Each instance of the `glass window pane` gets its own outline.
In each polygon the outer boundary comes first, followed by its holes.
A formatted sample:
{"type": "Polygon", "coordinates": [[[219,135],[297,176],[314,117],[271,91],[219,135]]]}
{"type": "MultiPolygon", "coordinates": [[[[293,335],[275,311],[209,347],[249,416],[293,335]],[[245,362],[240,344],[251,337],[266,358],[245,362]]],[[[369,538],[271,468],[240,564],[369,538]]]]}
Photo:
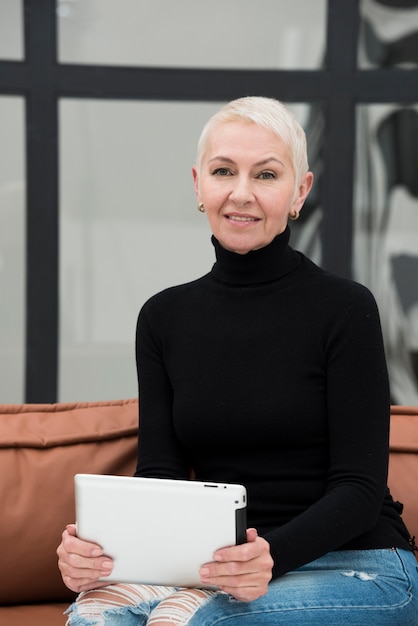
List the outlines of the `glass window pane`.
{"type": "Polygon", "coordinates": [[[24,56],[23,35],[23,11],[22,0],[1,0],[0,5],[0,60],[23,60],[24,56]]]}
{"type": "Polygon", "coordinates": [[[214,260],[205,219],[196,209],[191,172],[198,133],[206,118],[219,107],[215,104],[180,104],[176,103],[62,100],[60,104],[60,233],[60,364],[59,398],[63,400],[131,397],[137,394],[134,348],[135,325],[139,308],[148,297],[165,287],[192,279],[207,272],[214,260]]]}
{"type": "MultiPolygon", "coordinates": [[[[59,399],[63,401],[104,399],[136,396],[137,390],[134,350],[135,327],[138,311],[147,298],[164,288],[194,279],[208,272],[215,260],[206,217],[197,211],[191,173],[198,136],[204,123],[222,103],[202,103],[107,101],[63,99],[60,103],[60,326],[59,399]]],[[[317,217],[313,207],[311,230],[304,243],[314,246],[318,238],[317,217]]],[[[306,120],[309,108],[298,104],[294,113],[306,120]]]]}
{"type": "Polygon", "coordinates": [[[81,2],[57,0],[59,43],[59,58],[60,62],[96,64],[184,67],[299,69],[315,69],[321,66],[325,47],[326,15],[326,0],[256,0],[212,0],[208,3],[191,0],[89,0],[81,2]]]}
{"type": "Polygon", "coordinates": [[[406,106],[399,104],[357,106],[357,138],[355,192],[355,265],[354,269],[355,277],[370,288],[378,301],[386,345],[393,401],[399,404],[418,405],[418,179],[416,173],[418,158],[418,105],[406,106]]]}
{"type": "Polygon", "coordinates": [[[323,212],[320,195],[321,181],[323,170],[323,157],[325,116],[323,106],[316,104],[312,105],[304,104],[290,105],[286,103],[306,131],[309,169],[314,173],[314,184],[297,221],[290,222],[291,234],[290,244],[296,249],[302,252],[320,266],[322,262],[322,249],[321,232],[323,216],[323,212]]]}
{"type": "Polygon", "coordinates": [[[0,336],[0,403],[24,403],[24,395],[25,289],[25,166],[24,143],[24,100],[18,97],[0,97],[0,184],[0,336]]]}
{"type": "Polygon", "coordinates": [[[409,68],[416,68],[418,64],[418,4],[409,0],[398,1],[360,0],[361,24],[358,55],[358,63],[360,68],[367,69],[379,67],[386,68],[392,67],[409,68]]]}

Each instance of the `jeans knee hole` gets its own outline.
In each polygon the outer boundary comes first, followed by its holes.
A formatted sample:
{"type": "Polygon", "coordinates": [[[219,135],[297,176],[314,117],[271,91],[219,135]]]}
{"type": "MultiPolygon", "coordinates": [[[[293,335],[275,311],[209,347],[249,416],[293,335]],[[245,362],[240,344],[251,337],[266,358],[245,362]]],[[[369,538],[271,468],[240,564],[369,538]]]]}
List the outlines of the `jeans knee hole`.
{"type": "Polygon", "coordinates": [[[377,578],[377,574],[371,574],[364,572],[359,572],[351,570],[351,571],[346,572],[342,572],[343,577],[344,576],[357,578],[362,581],[369,581],[374,580],[377,578]]]}

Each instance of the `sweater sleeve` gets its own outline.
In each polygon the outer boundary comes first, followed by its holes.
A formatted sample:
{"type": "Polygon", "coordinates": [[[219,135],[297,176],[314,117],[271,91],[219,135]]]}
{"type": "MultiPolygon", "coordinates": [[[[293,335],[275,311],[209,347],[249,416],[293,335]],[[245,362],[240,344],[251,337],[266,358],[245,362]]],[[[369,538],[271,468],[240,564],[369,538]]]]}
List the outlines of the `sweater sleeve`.
{"type": "Polygon", "coordinates": [[[138,318],[136,334],[136,357],[139,393],[139,411],[140,419],[138,443],[138,461],[135,476],[179,479],[185,479],[189,477],[190,469],[184,452],[174,431],[172,416],[173,390],[163,360],[163,339],[160,333],[156,332],[150,320],[153,317],[148,314],[149,304],[147,303],[141,311],[138,318]]]}
{"type": "Polygon", "coordinates": [[[378,521],[387,488],[388,442],[390,411],[389,387],[381,329],[377,307],[373,297],[367,289],[354,283],[349,288],[349,297],[344,297],[342,306],[330,319],[326,332],[325,349],[328,425],[329,459],[326,489],[323,497],[291,521],[265,535],[271,546],[271,552],[275,564],[273,573],[276,577],[318,558],[327,552],[341,548],[356,540],[361,545],[359,538],[375,527],[378,521]]]}

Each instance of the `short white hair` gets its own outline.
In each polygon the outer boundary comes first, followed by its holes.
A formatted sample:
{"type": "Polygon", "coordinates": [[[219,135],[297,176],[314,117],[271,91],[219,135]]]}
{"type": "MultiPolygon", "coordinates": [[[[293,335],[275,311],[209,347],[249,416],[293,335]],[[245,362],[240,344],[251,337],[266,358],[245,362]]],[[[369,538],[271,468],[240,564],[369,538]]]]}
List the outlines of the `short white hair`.
{"type": "Polygon", "coordinates": [[[309,169],[307,154],[307,146],[305,132],[293,114],[278,100],[271,98],[256,96],[247,96],[229,102],[210,118],[203,128],[198,142],[196,162],[199,171],[202,157],[205,150],[209,134],[217,124],[233,121],[244,121],[251,122],[272,131],[284,141],[290,149],[296,182],[297,185],[302,177],[309,169]]]}

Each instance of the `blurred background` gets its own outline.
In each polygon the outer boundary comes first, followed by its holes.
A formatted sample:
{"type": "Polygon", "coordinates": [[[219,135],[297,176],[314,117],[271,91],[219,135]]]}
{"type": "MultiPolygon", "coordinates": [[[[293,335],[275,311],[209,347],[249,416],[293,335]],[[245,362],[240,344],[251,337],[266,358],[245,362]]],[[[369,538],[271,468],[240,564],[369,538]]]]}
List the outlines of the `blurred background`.
{"type": "Polygon", "coordinates": [[[197,278],[210,270],[215,258],[206,221],[196,210],[191,174],[197,140],[203,123],[227,100],[246,95],[266,95],[285,101],[306,129],[315,186],[298,223],[291,223],[291,244],[325,268],[368,285],[376,297],[381,315],[394,404],[418,404],[418,1],[364,0],[177,0],[0,0],[0,403],[104,400],[133,397],[137,394],[134,345],[137,312],[148,297],[163,288],[197,278]]]}

